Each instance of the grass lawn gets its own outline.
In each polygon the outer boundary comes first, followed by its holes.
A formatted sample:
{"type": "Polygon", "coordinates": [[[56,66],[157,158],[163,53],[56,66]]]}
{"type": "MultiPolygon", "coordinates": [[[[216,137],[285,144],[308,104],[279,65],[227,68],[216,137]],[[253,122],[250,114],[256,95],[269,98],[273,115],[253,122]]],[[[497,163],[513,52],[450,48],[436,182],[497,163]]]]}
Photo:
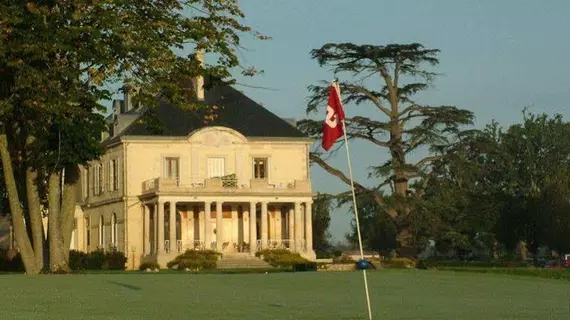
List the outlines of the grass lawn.
{"type": "MultiPolygon", "coordinates": [[[[14,275],[1,275],[2,292],[0,296],[0,319],[208,319],[367,319],[361,272],[307,272],[302,273],[247,274],[175,274],[171,273],[143,274],[137,273],[36,276],[14,275]]],[[[369,273],[372,307],[375,319],[484,319],[570,319],[570,285],[568,281],[504,275],[408,270],[380,270],[369,273]]]]}

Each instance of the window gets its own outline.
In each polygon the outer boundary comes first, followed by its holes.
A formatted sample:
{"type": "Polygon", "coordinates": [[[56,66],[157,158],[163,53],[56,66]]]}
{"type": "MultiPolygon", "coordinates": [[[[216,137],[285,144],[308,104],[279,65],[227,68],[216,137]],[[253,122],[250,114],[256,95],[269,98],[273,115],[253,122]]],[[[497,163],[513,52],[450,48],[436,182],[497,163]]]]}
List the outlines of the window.
{"type": "Polygon", "coordinates": [[[117,190],[119,189],[118,170],[118,161],[119,160],[115,159],[110,161],[109,166],[109,190],[112,191],[117,190]]]}
{"type": "Polygon", "coordinates": [[[255,179],[267,179],[267,162],[268,162],[267,158],[254,158],[253,163],[254,180],[255,179]]]}
{"type": "Polygon", "coordinates": [[[95,168],[95,194],[101,194],[103,191],[103,185],[104,187],[103,180],[103,166],[102,164],[98,164],[95,168]]]}
{"type": "Polygon", "coordinates": [[[178,181],[179,179],[179,158],[171,157],[166,157],[164,163],[164,178],[170,179],[178,181]]]}
{"type": "Polygon", "coordinates": [[[90,244],[90,225],[89,221],[90,221],[88,217],[86,217],[85,220],[85,227],[86,245],[86,249],[89,250],[90,244]]]}
{"type": "Polygon", "coordinates": [[[99,225],[99,246],[100,248],[104,248],[104,239],[105,235],[104,228],[104,220],[102,215],[100,216],[99,225]]]}
{"type": "Polygon", "coordinates": [[[208,171],[208,178],[221,177],[225,175],[225,158],[221,157],[213,157],[207,159],[208,171]]]}
{"type": "Polygon", "coordinates": [[[117,247],[117,238],[118,240],[117,234],[118,236],[117,230],[118,232],[117,223],[117,218],[115,213],[113,213],[111,223],[111,242],[113,247],[117,247]]]}

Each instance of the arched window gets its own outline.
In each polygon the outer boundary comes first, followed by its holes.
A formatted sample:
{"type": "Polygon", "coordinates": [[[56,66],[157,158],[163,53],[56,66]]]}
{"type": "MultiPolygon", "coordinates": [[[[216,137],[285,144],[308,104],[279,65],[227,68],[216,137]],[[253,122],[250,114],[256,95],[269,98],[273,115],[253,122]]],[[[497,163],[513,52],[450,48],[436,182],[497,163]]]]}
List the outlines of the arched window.
{"type": "Polygon", "coordinates": [[[85,251],[89,252],[90,250],[91,240],[90,225],[90,221],[89,217],[85,217],[85,242],[86,246],[85,251]]]}
{"type": "Polygon", "coordinates": [[[116,248],[118,244],[118,233],[117,218],[116,213],[113,213],[112,215],[111,226],[111,240],[112,246],[116,248]]]}
{"type": "Polygon", "coordinates": [[[104,220],[103,215],[100,216],[99,225],[99,246],[102,250],[104,247],[104,239],[105,235],[104,228],[104,220]]]}

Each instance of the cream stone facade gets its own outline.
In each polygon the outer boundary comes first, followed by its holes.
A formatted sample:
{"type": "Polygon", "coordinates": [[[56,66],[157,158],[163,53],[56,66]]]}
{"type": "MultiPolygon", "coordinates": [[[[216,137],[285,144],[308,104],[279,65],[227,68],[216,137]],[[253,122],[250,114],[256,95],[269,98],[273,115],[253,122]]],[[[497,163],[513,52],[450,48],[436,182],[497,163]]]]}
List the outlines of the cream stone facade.
{"type": "MultiPolygon", "coordinates": [[[[178,254],[188,249],[213,249],[223,253],[242,252],[252,254],[265,248],[284,248],[301,253],[306,258],[315,259],[312,243],[312,191],[309,166],[309,148],[312,140],[297,134],[288,138],[286,130],[272,137],[270,127],[264,131],[232,128],[239,125],[202,125],[192,129],[188,134],[138,135],[131,127],[137,125],[136,117],[132,117],[131,124],[123,125],[126,129],[122,133],[106,138],[104,155],[81,170],[82,184],[72,245],[83,251],[115,248],[126,253],[128,260],[128,268],[137,268],[141,262],[156,261],[163,267],[178,254]]],[[[271,113],[271,119],[287,130],[297,130],[271,113]]],[[[114,113],[130,113],[128,109],[114,113]]],[[[255,125],[252,119],[248,125],[255,125]]]]}

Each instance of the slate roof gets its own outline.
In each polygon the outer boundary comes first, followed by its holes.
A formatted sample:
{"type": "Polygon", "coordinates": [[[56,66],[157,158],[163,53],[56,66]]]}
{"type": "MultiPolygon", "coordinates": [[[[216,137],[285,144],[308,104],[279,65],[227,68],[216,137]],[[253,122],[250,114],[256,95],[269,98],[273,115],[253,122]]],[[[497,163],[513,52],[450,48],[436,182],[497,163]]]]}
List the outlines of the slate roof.
{"type": "MultiPolygon", "coordinates": [[[[211,85],[206,91],[204,103],[208,106],[217,106],[214,120],[204,123],[205,117],[209,110],[191,111],[183,110],[170,103],[163,103],[151,110],[160,120],[162,132],[158,133],[148,129],[145,124],[135,121],[118,135],[104,142],[107,144],[117,141],[123,136],[186,136],[196,130],[210,126],[224,126],[235,130],[247,137],[305,138],[308,138],[305,134],[298,130],[287,121],[279,117],[231,86],[226,84],[211,85]]],[[[125,114],[131,114],[136,111],[130,110],[125,114]]]]}

